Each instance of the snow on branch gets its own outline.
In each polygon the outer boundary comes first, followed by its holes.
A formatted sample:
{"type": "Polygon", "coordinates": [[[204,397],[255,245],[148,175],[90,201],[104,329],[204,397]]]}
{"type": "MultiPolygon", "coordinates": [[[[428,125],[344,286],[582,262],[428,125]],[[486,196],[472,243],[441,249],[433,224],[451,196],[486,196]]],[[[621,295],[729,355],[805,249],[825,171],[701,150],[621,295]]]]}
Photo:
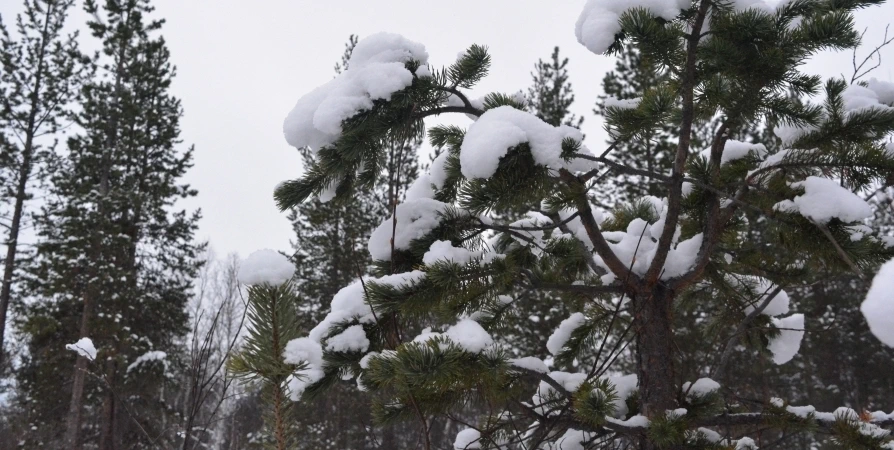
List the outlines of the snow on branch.
{"type": "Polygon", "coordinates": [[[65,348],[68,350],[73,351],[86,358],[92,361],[96,359],[97,351],[91,339],[86,337],[79,339],[75,344],[66,344],[65,348]]]}
{"type": "Polygon", "coordinates": [[[264,249],[253,252],[239,267],[238,279],[241,283],[249,285],[258,285],[265,284],[273,286],[280,285],[290,280],[294,274],[295,268],[293,264],[283,255],[273,250],[268,249],[264,249]]]}
{"type": "Polygon", "coordinates": [[[421,64],[427,64],[428,56],[424,46],[396,34],[379,33],[367,37],[359,42],[353,50],[347,69],[332,80],[303,96],[288,115],[283,124],[283,132],[288,143],[296,148],[308,147],[315,150],[335,142],[342,132],[342,122],[361,112],[373,108],[373,100],[389,100],[393,94],[413,84],[414,75],[404,65],[410,61],[417,61],[421,64]]]}
{"type": "Polygon", "coordinates": [[[882,266],[874,278],[872,284],[860,309],[866,320],[872,333],[882,342],[889,347],[894,347],[894,258],[882,266]]]}

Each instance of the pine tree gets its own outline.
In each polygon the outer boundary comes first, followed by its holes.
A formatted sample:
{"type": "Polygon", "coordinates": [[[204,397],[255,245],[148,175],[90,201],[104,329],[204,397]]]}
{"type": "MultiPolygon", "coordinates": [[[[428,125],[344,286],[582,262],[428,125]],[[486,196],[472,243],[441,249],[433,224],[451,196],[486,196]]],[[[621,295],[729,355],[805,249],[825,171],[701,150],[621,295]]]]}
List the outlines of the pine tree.
{"type": "Polygon", "coordinates": [[[33,423],[40,423],[47,435],[34,435],[46,445],[76,449],[86,442],[104,449],[130,445],[147,445],[169,431],[161,428],[175,416],[164,397],[165,384],[172,382],[167,367],[177,364],[176,342],[187,332],[187,305],[202,246],[193,241],[199,213],[177,209],[176,201],[197,195],[195,190],[178,182],[191,165],[192,149],[178,150],[181,103],[168,92],[174,72],[164,39],[154,36],[163,23],[147,18],[153,9],[147,0],[107,1],[102,8],[91,0],[85,3],[94,36],[103,42],[98,76],[81,89],[76,123],[82,131],[67,141],[68,154],[51,179],[50,197],[38,218],[39,246],[30,279],[39,298],[22,316],[21,329],[28,337],[29,355],[18,374],[26,399],[39,400],[32,409],[33,423]],[[59,342],[74,342],[83,337],[92,338],[100,352],[94,364],[79,356],[71,372],[72,355],[60,355],[59,342]],[[64,401],[58,389],[72,379],[67,415],[60,416],[64,401]],[[169,353],[165,360],[146,358],[159,352],[169,353]],[[53,434],[64,428],[65,436],[53,434]]]}
{"type": "MultiPolygon", "coordinates": [[[[890,383],[870,375],[892,371],[890,350],[871,336],[859,312],[861,297],[861,280],[852,274],[840,274],[833,270],[823,270],[805,277],[805,286],[788,289],[792,304],[827,323],[839,325],[825,333],[806,333],[797,361],[781,366],[775,365],[767,355],[761,355],[758,364],[749,363],[750,355],[733,355],[731,365],[738,369],[726,375],[727,380],[738,385],[737,393],[740,397],[759,398],[770,389],[792,393],[791,402],[811,402],[820,410],[834,410],[839,404],[854,405],[854,410],[861,411],[874,404],[891,392],[890,383]],[[829,386],[823,390],[817,386],[829,386]],[[815,392],[823,392],[818,398],[815,392]]],[[[676,342],[680,352],[681,370],[685,377],[698,377],[700,358],[705,356],[699,344],[711,340],[711,335],[702,332],[698,323],[715,312],[702,309],[707,304],[703,297],[724,295],[714,289],[706,289],[687,298],[685,293],[676,312],[675,328],[692,332],[678,332],[676,342]]],[[[625,47],[615,69],[602,80],[605,93],[616,98],[634,98],[661,81],[651,75],[655,69],[643,64],[634,47],[625,47]]],[[[785,148],[772,131],[774,125],[761,119],[739,131],[736,140],[763,144],[770,152],[785,148]]],[[[762,224],[758,212],[745,212],[750,223],[749,240],[754,248],[761,252],[774,251],[764,244],[774,239],[764,234],[773,232],[772,228],[762,224]]],[[[642,168],[652,155],[643,153],[644,146],[624,144],[616,149],[617,161],[626,160],[625,165],[642,168]]],[[[625,198],[634,198],[649,194],[650,184],[643,183],[641,177],[616,177],[620,190],[629,194],[625,198]]],[[[716,129],[721,118],[717,117],[700,125],[694,137],[700,142],[710,141],[711,129],[716,129]]],[[[891,218],[877,217],[887,209],[879,204],[873,228],[883,230],[891,218]]],[[[809,449],[816,442],[807,440],[799,444],[790,441],[787,447],[809,449]]],[[[673,127],[667,127],[662,140],[666,149],[672,147],[666,139],[675,135],[673,127]]],[[[605,111],[603,99],[596,112],[605,111]]],[[[633,366],[622,358],[619,362],[633,366]]],[[[659,160],[668,159],[665,153],[659,160]]]]}
{"type": "MultiPolygon", "coordinates": [[[[345,286],[332,302],[330,312],[300,345],[320,351],[322,358],[305,358],[312,375],[293,386],[306,397],[320,395],[334,380],[351,376],[371,393],[375,416],[381,425],[410,420],[426,430],[434,417],[450,417],[469,427],[457,435],[454,448],[756,448],[753,432],[774,438],[821,430],[845,448],[886,448],[891,438],[882,427],[894,425],[894,418],[883,412],[861,414],[846,407],[827,414],[808,407],[793,408],[791,392],[773,390],[752,401],[740,398],[730,362],[739,344],[748,356],[785,364],[795,357],[804,333],[812,331],[803,314],[788,314],[784,291],[804,285],[816,269],[867,274],[894,257],[890,238],[863,224],[873,209],[853,192],[869,193],[883,185],[894,169],[894,155],[886,144],[894,130],[894,84],[878,81],[854,84],[800,73],[801,62],[821,49],[848,49],[860,44],[852,12],[881,2],[794,1],[766,9],[704,0],[654,13],[644,7],[617,11],[617,4],[589,0],[576,29],[579,40],[595,53],[616,52],[630,45],[668,72],[668,79],[644,91],[640,100],[606,105],[606,123],[617,144],[676,126],[669,173],[626,166],[584,146],[579,129],[544,123],[512,95],[493,93],[476,102],[465,93],[487,74],[491,60],[486,48],[474,44],[443,70],[432,69],[423,45],[384,33],[359,41],[347,73],[302,98],[285,121],[286,140],[293,146],[313,148],[315,160],[303,177],[280,184],[274,198],[286,209],[315,196],[333,194],[336,202],[372,186],[383,150],[374,144],[425,133],[443,152],[421,179],[431,187],[430,195],[409,197],[371,234],[369,245],[376,276],[345,286]],[[553,369],[537,357],[514,358],[498,343],[513,303],[530,301],[532,291],[551,291],[580,301],[580,310],[566,318],[546,342],[553,369]],[[592,207],[590,195],[600,200],[601,175],[607,169],[660,181],[660,195],[636,198],[606,214],[592,207]],[[698,331],[713,339],[699,343],[702,355],[694,372],[682,373],[677,337],[692,330],[676,329],[674,320],[683,300],[704,302],[698,331]],[[765,146],[733,141],[766,116],[787,148],[770,154],[765,146]],[[478,117],[468,129],[452,126],[425,127],[424,119],[449,112],[478,117]],[[542,205],[524,219],[510,222],[489,213],[502,207],[542,205]],[[703,149],[694,145],[693,135],[699,120],[720,119],[703,149]],[[613,362],[629,348],[635,373],[621,376],[614,371],[613,362]],[[759,226],[765,240],[754,246],[748,235],[759,226]],[[821,104],[801,101],[807,95],[820,96],[821,104]],[[709,288],[717,295],[695,295],[709,288]]],[[[891,309],[873,288],[870,299],[887,314],[891,309]]],[[[882,342],[894,342],[888,329],[872,328],[882,342]]]]}
{"type": "Polygon", "coordinates": [[[17,16],[15,38],[11,36],[5,24],[0,19],[0,58],[2,62],[0,120],[0,170],[2,174],[4,206],[9,209],[6,239],[6,257],[4,261],[2,287],[0,291],[0,373],[5,369],[4,339],[8,310],[13,294],[13,284],[20,261],[19,237],[26,225],[27,203],[32,197],[35,184],[40,185],[49,174],[56,144],[40,137],[46,135],[54,135],[65,123],[68,108],[82,80],[84,66],[76,44],[77,33],[65,37],[62,31],[74,0],[25,0],[23,13],[17,16]]]}
{"type": "MultiPolygon", "coordinates": [[[[607,114],[606,106],[616,104],[620,101],[636,101],[647,91],[668,82],[670,75],[640,53],[635,46],[626,46],[621,49],[615,64],[615,68],[604,76],[602,84],[605,95],[601,97],[593,113],[603,116],[607,114]]],[[[644,134],[635,136],[627,140],[619,141],[615,148],[610,154],[613,160],[625,166],[650,172],[665,173],[669,171],[675,145],[672,140],[676,130],[673,124],[654,131],[649,130],[644,134]]],[[[655,195],[661,192],[662,186],[659,181],[636,174],[619,173],[610,178],[614,182],[609,188],[613,193],[611,205],[618,203],[628,203],[645,195],[655,195]]],[[[696,134],[696,138],[702,138],[704,134],[704,124],[696,134]]]]}
{"type": "MultiPolygon", "coordinates": [[[[360,192],[347,201],[337,202],[324,202],[318,199],[298,205],[290,211],[288,218],[291,222],[295,237],[292,244],[297,272],[294,282],[302,300],[300,306],[303,330],[309,330],[324,317],[326,306],[344,285],[369,274],[370,259],[365,243],[384,215],[405,196],[411,182],[418,177],[418,143],[389,142],[383,154],[385,169],[372,189],[360,192]]],[[[348,408],[357,403],[357,394],[354,387],[343,383],[336,386],[331,393],[298,412],[296,425],[303,429],[300,448],[333,449],[350,447],[359,449],[372,447],[365,425],[369,421],[368,412],[358,410],[350,416],[332,412],[348,408]]],[[[345,45],[345,52],[336,67],[336,75],[346,70],[357,39],[353,34],[345,45]]],[[[313,165],[312,153],[307,149],[300,149],[306,166],[313,165]]]]}
{"type": "Polygon", "coordinates": [[[559,58],[559,46],[555,46],[549,62],[544,62],[541,58],[535,65],[535,70],[532,74],[533,84],[528,91],[528,100],[529,106],[537,117],[553,126],[566,125],[580,128],[584,120],[584,117],[577,117],[569,110],[575,99],[571,84],[568,80],[568,58],[559,58]]]}
{"type": "MultiPolygon", "coordinates": [[[[307,364],[294,364],[282,361],[287,342],[300,338],[301,332],[298,310],[299,299],[288,279],[274,281],[270,280],[248,280],[240,273],[242,281],[250,284],[248,304],[248,332],[243,349],[227,361],[229,371],[248,382],[261,382],[262,403],[268,408],[265,418],[266,431],[271,438],[270,449],[283,450],[294,448],[297,443],[294,428],[289,425],[294,421],[295,405],[288,399],[289,393],[287,384],[297,371],[307,368],[307,364]]],[[[251,260],[257,253],[248,259],[247,267],[255,263],[251,260]]],[[[286,266],[290,265],[283,256],[278,255],[286,266]]]]}

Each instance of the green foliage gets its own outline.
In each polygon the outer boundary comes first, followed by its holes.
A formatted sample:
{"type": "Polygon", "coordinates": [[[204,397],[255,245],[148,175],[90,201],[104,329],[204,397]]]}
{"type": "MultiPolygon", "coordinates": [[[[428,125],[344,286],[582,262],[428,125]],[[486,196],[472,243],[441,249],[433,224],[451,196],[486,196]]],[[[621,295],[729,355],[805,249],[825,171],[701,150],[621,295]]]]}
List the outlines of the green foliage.
{"type": "Polygon", "coordinates": [[[275,444],[269,447],[280,450],[293,447],[297,438],[295,431],[289,424],[294,420],[296,406],[288,397],[287,382],[291,376],[301,377],[298,371],[308,368],[307,363],[297,365],[284,362],[283,355],[286,345],[290,340],[298,338],[303,334],[299,324],[298,306],[299,300],[291,283],[288,282],[278,286],[263,284],[249,287],[247,316],[249,325],[243,346],[240,351],[228,359],[227,368],[235,376],[246,382],[261,382],[263,403],[267,408],[266,422],[268,435],[273,436],[275,444]]]}
{"type": "Polygon", "coordinates": [[[616,408],[614,403],[619,399],[615,387],[606,379],[598,379],[593,382],[586,382],[574,393],[574,407],[575,415],[583,422],[593,426],[602,426],[605,422],[607,416],[614,416],[616,408]]]}
{"type": "MultiPolygon", "coordinates": [[[[66,151],[54,160],[41,210],[34,215],[37,249],[20,284],[34,301],[16,304],[16,325],[23,334],[29,356],[15,375],[22,388],[20,400],[29,403],[27,420],[43,432],[30,434],[26,446],[60,447],[65,423],[75,420],[62,413],[74,398],[85,414],[105,408],[122,411],[138,403],[139,419],[127,420],[97,413],[97,418],[81,424],[83,446],[149,445],[155,438],[158,445],[173,446],[180,441],[164,424],[179,420],[173,399],[157,394],[172,387],[184,355],[177,348],[189,329],[187,307],[204,245],[194,240],[200,213],[182,208],[178,201],[195,197],[198,192],[181,180],[193,163],[193,148],[180,148],[181,103],[169,91],[175,72],[165,40],[157,34],[162,22],[149,19],[153,7],[146,1],[131,0],[126,2],[85,3],[93,36],[101,42],[101,52],[96,59],[76,54],[73,46],[58,43],[56,56],[72,58],[67,64],[88,64],[83,73],[90,76],[77,92],[71,130],[65,142],[66,151]],[[60,350],[81,337],[91,337],[103,358],[78,371],[74,354],[60,350]],[[129,375],[128,366],[149,351],[166,350],[171,371],[160,370],[162,365],[136,369],[129,375]],[[73,395],[71,379],[85,378],[84,395],[73,395]],[[114,435],[102,436],[102,430],[115,430],[114,435]]],[[[66,2],[56,2],[57,13],[64,15],[66,2]]],[[[55,86],[55,95],[75,86],[55,86]]],[[[85,81],[73,75],[62,84],[85,81]]],[[[55,13],[44,9],[38,16],[55,13]]]]}
{"type": "MultiPolygon", "coordinates": [[[[748,311],[764,294],[744,282],[789,289],[816,281],[819,270],[871,269],[892,254],[877,233],[854,234],[859,222],[816,223],[776,205],[804,194],[797,183],[810,175],[840,178],[842,186],[865,193],[886,183],[893,159],[881,144],[894,130],[890,108],[845,109],[845,83],[799,73],[798,66],[819,49],[851,47],[856,43],[851,14],[864,4],[796,0],[773,12],[755,8],[740,10],[726,3],[698,2],[674,20],[659,19],[646,9],[631,9],[620,17],[621,32],[610,52],[625,51],[622,63],[604,81],[606,96],[598,106],[613,140],[608,150],[587,155],[582,143],[566,139],[556,151],[567,161],[602,163],[579,170],[549,168],[536,163],[530,142],[514,143],[500,159],[493,176],[467,180],[459,169],[465,130],[451,125],[430,128],[429,140],[439,153],[434,198],[447,204],[425,219],[437,222],[394,251],[388,261],[373,261],[378,276],[412,273],[412,281],[364,280],[362,299],[370,308],[332,324],[332,333],[360,324],[370,342],[371,357],[352,351],[324,353],[326,377],[311,389],[320,389],[357,373],[361,385],[374,393],[374,417],[381,423],[418,421],[425,430],[431,417],[458,418],[481,427],[485,441],[511,436],[530,449],[556,445],[568,430],[583,430],[593,447],[724,448],[750,426],[766,426],[776,431],[811,432],[815,423],[760,401],[767,391],[747,376],[770,357],[768,346],[781,333],[771,316],[748,311]],[[469,317],[491,335],[497,344],[477,353],[465,349],[447,334],[433,334],[469,317]],[[543,341],[571,311],[582,311],[586,320],[567,335],[558,354],[544,355],[543,341]],[[638,372],[639,390],[623,397],[602,376],[620,369],[638,372]],[[725,388],[705,395],[679,391],[680,379],[698,379],[717,373],[725,388]],[[800,126],[803,134],[785,147],[768,133],[773,126],[800,126]],[[425,256],[436,241],[449,241],[455,253],[435,262],[425,256]],[[724,153],[735,141],[767,141],[745,156],[724,153]],[[649,428],[630,430],[615,422],[639,414],[649,421],[649,428]],[[726,424],[742,428],[724,430],[725,441],[699,423],[726,424]],[[514,435],[505,418],[518,410],[525,418],[514,435]],[[647,222],[640,237],[624,234],[634,219],[647,222]],[[827,103],[818,106],[799,97],[822,93],[827,103]],[[593,212],[593,204],[613,212],[607,217],[593,212]],[[621,399],[629,413],[617,417],[621,399]],[[510,356],[539,358],[512,361],[510,356]]],[[[277,189],[277,199],[283,207],[335,185],[338,200],[366,185],[384,151],[370,144],[404,136],[420,137],[425,117],[448,112],[480,116],[497,106],[521,107],[513,96],[489,93],[479,105],[462,93],[485,75],[490,60],[483,48],[473,47],[458,61],[343,122],[344,132],[334,144],[319,150],[305,177],[277,189]]],[[[528,105],[538,117],[555,125],[564,123],[571,100],[564,64],[555,51],[551,64],[539,63],[528,105]]]]}
{"type": "Polygon", "coordinates": [[[584,117],[578,117],[570,113],[570,108],[575,99],[567,70],[569,59],[559,57],[559,47],[555,47],[549,61],[545,63],[541,58],[535,65],[535,70],[532,74],[533,84],[528,90],[527,99],[528,105],[538,118],[554,126],[567,125],[580,128],[584,120],[584,117]]]}

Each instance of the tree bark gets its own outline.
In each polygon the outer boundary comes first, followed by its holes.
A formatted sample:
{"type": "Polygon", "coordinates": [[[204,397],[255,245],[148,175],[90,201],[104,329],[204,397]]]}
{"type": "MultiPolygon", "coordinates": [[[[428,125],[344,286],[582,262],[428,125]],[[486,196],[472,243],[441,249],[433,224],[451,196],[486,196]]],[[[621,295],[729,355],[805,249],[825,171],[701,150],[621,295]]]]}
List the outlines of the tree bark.
{"type": "MultiPolygon", "coordinates": [[[[87,363],[88,361],[86,357],[79,354],[76,362],[72,386],[72,393],[67,420],[65,438],[66,445],[69,450],[78,450],[80,447],[80,436],[82,403],[83,395],[86,379],[87,363]]],[[[79,336],[86,337],[89,335],[89,321],[92,314],[93,303],[87,290],[83,296],[84,302],[80,327],[79,336]]]]}
{"type": "MultiPolygon", "coordinates": [[[[11,287],[16,265],[17,246],[24,206],[25,199],[27,195],[27,182],[30,177],[33,148],[33,131],[28,131],[23,152],[22,159],[16,191],[15,202],[9,234],[7,241],[7,254],[4,263],[4,270],[2,284],[0,291],[0,372],[4,365],[4,342],[5,326],[7,319],[7,312],[10,304],[11,294],[11,287]]],[[[35,116],[33,109],[30,119],[32,124],[35,116]]]]}
{"type": "Polygon", "coordinates": [[[116,374],[116,366],[114,358],[109,357],[106,361],[106,373],[107,381],[109,385],[105,392],[105,397],[103,402],[102,421],[99,450],[114,450],[116,447],[116,435],[115,431],[116,405],[114,393],[112,390],[116,374]]]}
{"type": "Polygon", "coordinates": [[[14,274],[17,246],[24,206],[24,202],[27,196],[27,183],[31,175],[32,161],[34,150],[34,139],[37,129],[37,114],[40,107],[39,93],[42,87],[45,67],[46,50],[48,43],[49,25],[55,4],[49,3],[45,12],[40,49],[37,60],[37,68],[34,73],[34,84],[32,88],[30,108],[25,131],[25,141],[22,151],[22,160],[18,175],[15,197],[15,203],[7,243],[7,254],[4,263],[4,270],[2,284],[0,288],[0,372],[4,364],[4,339],[7,316],[11,295],[11,285],[14,274]]]}
{"type": "MultiPolygon", "coordinates": [[[[97,217],[103,217],[106,209],[105,201],[110,191],[109,181],[111,166],[111,152],[117,148],[119,127],[118,117],[125,69],[125,62],[129,41],[126,37],[121,37],[116,58],[115,80],[112,103],[107,131],[107,146],[102,152],[101,172],[99,191],[100,195],[97,204],[97,217]]],[[[81,448],[80,441],[81,413],[86,372],[87,359],[79,355],[73,376],[73,386],[68,419],[66,425],[65,441],[68,450],[77,450],[81,448]]],[[[98,288],[94,279],[97,271],[96,266],[101,256],[101,242],[103,230],[94,230],[91,244],[88,270],[91,274],[84,292],[84,306],[81,319],[80,338],[89,337],[90,332],[89,323],[92,316],[93,296],[98,288]]],[[[130,25],[131,11],[127,11],[123,22],[130,25]]]]}
{"type": "MultiPolygon", "coordinates": [[[[676,409],[676,390],[677,384],[675,368],[673,324],[673,309],[674,293],[661,284],[657,284],[650,292],[638,295],[634,304],[635,312],[634,325],[637,350],[636,357],[641,413],[650,419],[664,414],[668,410],[676,409]]],[[[643,450],[652,450],[657,448],[644,438],[640,445],[643,450]]]]}

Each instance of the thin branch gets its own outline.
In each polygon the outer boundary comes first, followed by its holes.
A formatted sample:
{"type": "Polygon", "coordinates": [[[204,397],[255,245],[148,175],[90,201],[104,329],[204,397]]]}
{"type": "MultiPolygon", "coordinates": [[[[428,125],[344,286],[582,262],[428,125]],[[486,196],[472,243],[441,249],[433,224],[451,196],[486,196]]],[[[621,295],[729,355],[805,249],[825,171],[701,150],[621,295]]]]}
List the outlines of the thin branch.
{"type": "Polygon", "coordinates": [[[867,275],[858,267],[833,236],[827,226],[820,222],[814,222],[814,223],[827,239],[831,243],[842,260],[850,267],[853,272],[865,280],[867,275]]]}
{"type": "Polygon", "coordinates": [[[781,286],[777,286],[753,311],[751,311],[739,325],[732,336],[727,343],[721,356],[719,363],[710,376],[716,381],[721,380],[725,369],[736,345],[738,344],[740,337],[745,331],[750,323],[754,321],[769,305],[772,301],[783,289],[781,286]]]}

